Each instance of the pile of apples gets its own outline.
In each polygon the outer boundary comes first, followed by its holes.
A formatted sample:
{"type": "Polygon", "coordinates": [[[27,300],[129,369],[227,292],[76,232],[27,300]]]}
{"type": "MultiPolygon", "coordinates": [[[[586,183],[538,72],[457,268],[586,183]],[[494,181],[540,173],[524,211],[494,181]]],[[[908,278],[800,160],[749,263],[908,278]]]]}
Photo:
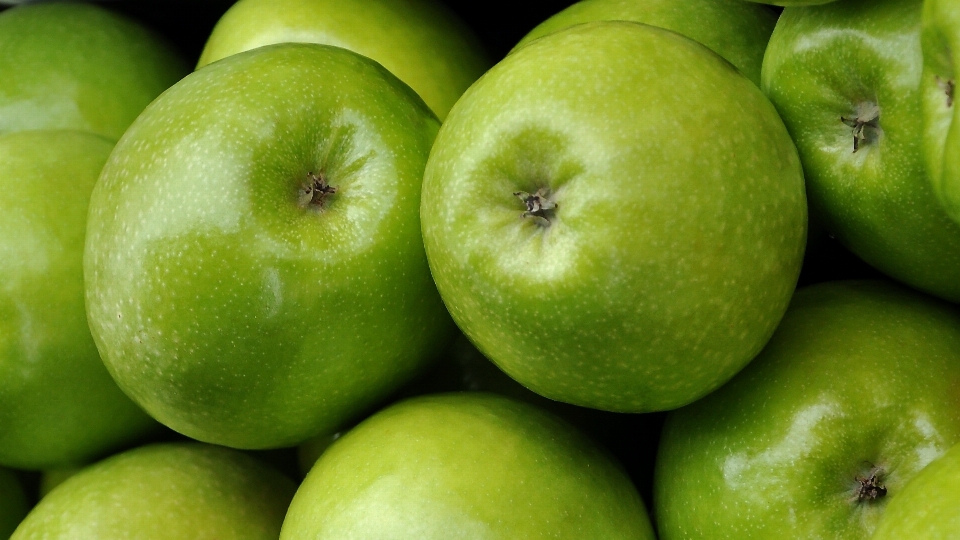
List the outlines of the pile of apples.
{"type": "Polygon", "coordinates": [[[781,8],[740,0],[581,0],[539,24],[495,64],[468,25],[440,0],[239,0],[210,28],[199,60],[177,49],[178,36],[124,14],[132,3],[32,2],[0,11],[0,538],[27,539],[737,539],[960,539],[960,246],[960,124],[954,125],[954,51],[960,51],[960,3],[956,0],[780,0],[781,8]]]}

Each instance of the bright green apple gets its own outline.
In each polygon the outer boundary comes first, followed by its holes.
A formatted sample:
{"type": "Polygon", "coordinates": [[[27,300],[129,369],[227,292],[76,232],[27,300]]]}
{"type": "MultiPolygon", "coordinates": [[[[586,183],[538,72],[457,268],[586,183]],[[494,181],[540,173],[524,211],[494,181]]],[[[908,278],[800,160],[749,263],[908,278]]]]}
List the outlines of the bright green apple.
{"type": "Polygon", "coordinates": [[[903,540],[907,539],[928,540],[956,540],[960,535],[960,443],[952,447],[948,452],[920,471],[904,488],[897,498],[890,503],[885,511],[884,516],[871,540],[903,540]]]}
{"type": "Polygon", "coordinates": [[[634,21],[672,30],[701,43],[728,60],[751,80],[759,86],[762,61],[766,45],[777,19],[776,14],[768,8],[756,4],[726,0],[685,0],[681,2],[674,0],[582,0],[555,15],[535,28],[522,39],[517,47],[521,47],[532,40],[574,25],[593,21],[612,20],[634,21]]]}
{"type": "Polygon", "coordinates": [[[595,22],[572,27],[535,41],[509,55],[463,96],[440,131],[425,172],[421,211],[424,239],[434,279],[455,321],[476,346],[511,377],[542,396],[582,406],[622,412],[639,412],[676,408],[701,397],[729,379],[759,352],[780,320],[794,289],[802,257],[807,218],[801,167],[795,149],[774,108],[747,78],[705,47],[674,32],[630,22],[595,22]]]}
{"type": "Polygon", "coordinates": [[[284,515],[296,488],[291,480],[249,456],[233,450],[194,443],[177,443],[146,446],[117,455],[84,469],[57,487],[39,502],[13,534],[11,540],[130,539],[146,540],[275,540],[278,536],[284,515]]]}
{"type": "Polygon", "coordinates": [[[0,468],[0,538],[5,539],[10,535],[26,515],[29,509],[27,498],[19,481],[12,471],[0,468]]]}
{"type": "Polygon", "coordinates": [[[114,149],[92,197],[85,260],[88,312],[94,337],[111,374],[132,398],[162,423],[195,439],[244,449],[293,446],[320,432],[331,432],[411,379],[446,347],[454,329],[430,277],[420,234],[419,205],[422,174],[439,122],[414,92],[374,61],[341,48],[311,44],[279,44],[236,55],[191,74],[149,106],[114,149]]]}
{"type": "Polygon", "coordinates": [[[214,29],[198,63],[200,67],[231,55],[265,45],[286,42],[309,42],[343,47],[375,60],[415,90],[442,120],[460,96],[491,65],[473,33],[438,0],[239,0],[223,17],[214,29]]]}
{"type": "Polygon", "coordinates": [[[188,72],[187,67],[165,42],[137,23],[90,4],[58,2],[15,7],[0,14],[0,133],[36,129],[71,129],[89,131],[117,140],[148,103],[188,72]]]}
{"type": "Polygon", "coordinates": [[[927,0],[924,4],[922,23],[922,45],[924,68],[921,90],[923,98],[924,128],[924,151],[929,174],[935,193],[949,215],[956,221],[960,222],[960,122],[956,121],[960,107],[954,107],[954,99],[956,78],[955,51],[960,51],[960,3],[950,0],[927,0]]]}
{"type": "Polygon", "coordinates": [[[0,135],[0,252],[0,464],[25,469],[48,468],[94,458],[159,426],[137,407],[118,388],[103,365],[89,330],[84,305],[83,254],[89,197],[114,144],[96,135],[73,131],[27,131],[0,135]]]}
{"type": "Polygon", "coordinates": [[[702,400],[669,415],[662,435],[655,478],[655,504],[660,540],[699,538],[748,540],[789,539],[857,540],[870,538],[889,500],[895,502],[910,478],[960,440],[960,319],[957,308],[884,281],[831,282],[799,290],[780,326],[762,354],[731,382],[702,400]]]}
{"type": "Polygon", "coordinates": [[[960,225],[953,222],[939,205],[931,187],[923,161],[920,88],[922,61],[920,42],[921,0],[847,0],[824,6],[785,9],[770,40],[763,67],[762,87],[777,107],[797,145],[805,171],[810,203],[828,231],[867,263],[901,282],[948,300],[960,301],[960,225]]]}
{"type": "Polygon", "coordinates": [[[564,421],[533,406],[492,394],[463,393],[428,396],[407,400],[375,414],[334,443],[314,466],[295,496],[283,525],[281,540],[367,538],[435,540],[458,539],[526,539],[530,538],[632,540],[655,538],[640,497],[620,467],[606,453],[564,421]]]}

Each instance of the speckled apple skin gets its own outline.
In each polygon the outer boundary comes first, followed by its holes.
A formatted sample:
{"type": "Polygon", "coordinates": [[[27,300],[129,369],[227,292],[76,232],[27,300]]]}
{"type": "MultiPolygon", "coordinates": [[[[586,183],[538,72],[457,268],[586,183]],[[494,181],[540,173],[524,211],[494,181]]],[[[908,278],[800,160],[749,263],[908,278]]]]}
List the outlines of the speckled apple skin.
{"type": "Polygon", "coordinates": [[[278,472],[235,450],[195,443],[178,443],[146,446],[117,455],[87,468],[67,480],[44,497],[17,529],[10,540],[136,539],[141,540],[275,540],[278,536],[285,512],[297,486],[292,481],[278,472]]]}
{"type": "Polygon", "coordinates": [[[423,168],[438,127],[438,120],[412,91],[375,62],[343,49],[313,44],[281,44],[243,53],[194,72],[152,104],[124,136],[106,165],[92,197],[85,264],[88,311],[94,338],[112,375],[129,395],[160,422],[195,439],[236,447],[261,448],[292,446],[322,431],[334,429],[408,380],[446,346],[453,328],[429,274],[420,234],[418,209],[423,168]],[[308,173],[323,174],[337,190],[321,207],[300,205],[308,173]]]}
{"type": "Polygon", "coordinates": [[[415,90],[440,119],[444,119],[461,94],[490,67],[490,62],[476,37],[443,3],[436,0],[241,0],[232,6],[214,28],[198,63],[199,67],[234,54],[265,45],[286,42],[303,42],[325,44],[346,48],[375,60],[415,90]]]}
{"type": "Polygon", "coordinates": [[[660,540],[712,538],[719,540],[815,539],[864,540],[870,538],[888,503],[894,504],[905,484],[923,468],[960,440],[960,313],[952,306],[885,281],[823,283],[798,291],[776,334],[758,358],[732,381],[713,394],[668,416],[658,452],[654,491],[660,540]],[[856,476],[868,476],[874,467],[882,468],[887,496],[871,502],[855,502],[856,476]]]}
{"type": "Polygon", "coordinates": [[[100,172],[114,145],[102,137],[76,131],[50,130],[0,134],[0,329],[0,465],[35,470],[87,461],[156,430],[159,426],[123,394],[105,369],[89,329],[84,302],[83,254],[89,200],[100,172]]]}
{"type": "Polygon", "coordinates": [[[97,6],[89,4],[59,2],[14,7],[0,14],[0,132],[40,129],[72,129],[92,132],[116,141],[139,114],[154,98],[190,71],[171,47],[145,27],[97,6]]]}
{"type": "Polygon", "coordinates": [[[12,471],[0,468],[0,538],[8,538],[27,514],[29,509],[27,498],[19,481],[12,471]]]}
{"type": "Polygon", "coordinates": [[[806,208],[802,174],[796,151],[773,107],[755,85],[702,45],[669,31],[631,22],[594,22],[546,36],[510,54],[466,93],[441,129],[426,169],[421,210],[425,245],[435,281],[455,321],[476,346],[510,376],[546,398],[623,413],[677,408],[706,394],[733,376],[761,350],[784,312],[798,277],[806,231],[806,208]],[[514,192],[534,192],[547,187],[558,206],[548,228],[524,216],[524,205],[514,192]]]}
{"type": "Polygon", "coordinates": [[[950,301],[960,301],[960,226],[951,220],[935,198],[924,163],[922,149],[921,72],[923,63],[920,45],[921,0],[847,0],[828,6],[785,9],[772,36],[763,65],[762,88],[777,107],[797,145],[804,166],[810,204],[829,232],[867,263],[897,280],[950,301]],[[862,103],[879,106],[879,129],[867,131],[869,137],[854,154],[853,129],[840,119],[857,116],[862,103]]]}
{"type": "Polygon", "coordinates": [[[747,2],[731,2],[727,0],[686,0],[682,2],[671,0],[584,0],[574,4],[540,24],[524,37],[516,47],[520,47],[533,40],[574,25],[595,21],[612,20],[633,21],[672,30],[701,43],[729,61],[752,81],[759,85],[762,61],[766,45],[777,19],[776,13],[767,7],[747,2]]]}
{"type": "Polygon", "coordinates": [[[935,540],[954,540],[960,530],[960,444],[954,446],[945,454],[919,472],[904,488],[897,498],[890,503],[884,512],[884,516],[870,540],[897,540],[912,539],[935,540]]]}
{"type": "Polygon", "coordinates": [[[435,395],[411,399],[379,412],[339,439],[325,452],[299,488],[284,521],[280,540],[320,539],[394,539],[445,540],[454,538],[475,540],[560,539],[653,540],[654,534],[640,497],[619,465],[595,444],[560,419],[534,406],[484,392],[435,395]]]}
{"type": "Polygon", "coordinates": [[[957,95],[955,90],[957,70],[955,57],[960,48],[960,4],[950,0],[932,0],[924,2],[921,40],[924,62],[921,89],[923,99],[924,137],[923,141],[926,163],[934,191],[944,208],[954,221],[960,222],[960,122],[955,121],[958,117],[957,95]]]}

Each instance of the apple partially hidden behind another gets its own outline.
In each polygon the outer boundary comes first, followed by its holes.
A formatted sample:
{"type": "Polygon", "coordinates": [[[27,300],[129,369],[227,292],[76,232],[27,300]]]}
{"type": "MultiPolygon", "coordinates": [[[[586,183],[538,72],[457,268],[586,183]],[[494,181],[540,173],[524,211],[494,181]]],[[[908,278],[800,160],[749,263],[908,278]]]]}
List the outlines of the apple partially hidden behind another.
{"type": "Polygon", "coordinates": [[[321,432],[332,432],[412,379],[445,349],[455,330],[430,276],[420,233],[419,203],[423,169],[440,123],[415,93],[376,62],[345,49],[325,45],[285,43],[240,53],[194,72],[154,101],[124,135],[104,168],[91,200],[84,268],[90,325],[107,368],[125,391],[157,420],[192,438],[233,447],[257,449],[293,446],[321,432]]]}
{"type": "Polygon", "coordinates": [[[660,540],[699,538],[751,540],[868,539],[881,518],[888,501],[894,505],[911,478],[960,440],[960,314],[956,307],[886,282],[830,282],[799,290],[779,328],[764,351],[732,381],[704,399],[668,415],[657,460],[655,503],[660,540]]]}
{"type": "Polygon", "coordinates": [[[297,492],[284,521],[281,540],[364,538],[443,540],[454,538],[533,538],[631,540],[654,539],[653,531],[640,497],[620,467],[606,453],[564,421],[536,407],[504,397],[479,392],[425,396],[401,402],[370,417],[334,443],[317,462],[297,492]]]}
{"type": "Polygon", "coordinates": [[[415,90],[442,121],[463,92],[491,65],[479,42],[468,28],[438,0],[240,0],[227,12],[213,30],[198,63],[198,68],[225,57],[261,46],[285,42],[305,42],[331,45],[346,48],[375,60],[415,90]]]}
{"type": "Polygon", "coordinates": [[[956,54],[960,53],[960,4],[953,0],[928,0],[924,3],[922,39],[924,69],[921,89],[923,98],[924,128],[924,153],[929,174],[935,193],[947,212],[955,221],[960,222],[960,111],[960,107],[955,105],[956,67],[956,54]]]}
{"type": "Polygon", "coordinates": [[[17,477],[10,471],[0,467],[0,539],[8,538],[27,514],[29,509],[27,498],[17,477]]]}
{"type": "Polygon", "coordinates": [[[871,540],[902,540],[906,539],[939,540],[956,540],[960,534],[960,444],[956,444],[945,454],[919,472],[904,488],[901,494],[888,505],[883,518],[871,540]]]}
{"type": "Polygon", "coordinates": [[[145,446],[114,456],[84,469],[55,488],[40,501],[12,535],[11,540],[129,539],[154,540],[274,540],[278,537],[283,517],[297,487],[290,479],[252,458],[234,450],[195,443],[176,443],[145,446]]]}
{"type": "Polygon", "coordinates": [[[113,147],[113,142],[92,134],[75,131],[26,131],[0,135],[0,252],[0,464],[23,469],[43,469],[90,460],[157,429],[158,425],[124,395],[105,369],[89,330],[84,301],[83,256],[89,199],[100,172],[113,147]]]}
{"type": "Polygon", "coordinates": [[[582,0],[550,18],[536,27],[519,42],[517,48],[537,38],[574,25],[593,21],[612,20],[632,21],[651,25],[674,31],[701,43],[729,61],[752,81],[759,86],[762,61],[767,42],[776,22],[776,14],[770,8],[746,2],[732,2],[728,0],[633,0],[582,0]]]}
{"type": "Polygon", "coordinates": [[[797,152],[773,106],[748,79],[706,47],[671,31],[623,21],[584,23],[538,39],[510,54],[464,94],[441,129],[425,171],[422,204],[423,236],[433,276],[447,306],[462,331],[489,359],[527,388],[553,400],[616,412],[646,412],[683,406],[722,385],[753,358],[771,336],[793,293],[802,260],[807,221],[803,179],[797,152]]]}
{"type": "Polygon", "coordinates": [[[72,129],[92,132],[116,141],[147,104],[188,72],[187,67],[169,45],[145,27],[102,8],[90,4],[58,2],[15,7],[0,13],[0,132],[40,129],[72,129]]]}

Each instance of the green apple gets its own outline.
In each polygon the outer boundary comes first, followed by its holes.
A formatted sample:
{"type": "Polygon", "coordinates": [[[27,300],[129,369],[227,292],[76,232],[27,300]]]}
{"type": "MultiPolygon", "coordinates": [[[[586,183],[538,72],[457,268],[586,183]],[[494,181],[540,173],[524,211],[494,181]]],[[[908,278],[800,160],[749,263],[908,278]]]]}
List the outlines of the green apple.
{"type": "Polygon", "coordinates": [[[12,535],[11,540],[104,539],[173,540],[275,540],[278,536],[285,512],[296,488],[292,480],[238,451],[195,443],[177,443],[146,446],[117,455],[87,468],[67,480],[42,499],[12,535]]]}
{"type": "Polygon", "coordinates": [[[532,40],[574,25],[593,21],[610,20],[620,20],[644,23],[674,31],[701,43],[728,60],[751,80],[759,86],[762,61],[766,45],[777,19],[776,14],[772,10],[760,5],[728,0],[685,0],[681,3],[674,0],[582,0],[555,15],[535,28],[522,39],[517,47],[521,47],[532,40]]]}
{"type": "Polygon", "coordinates": [[[139,24],[90,4],[59,2],[16,7],[0,13],[0,133],[36,129],[71,129],[89,131],[116,140],[149,102],[188,72],[187,67],[166,43],[139,24]]]}
{"type": "Polygon", "coordinates": [[[960,51],[960,5],[954,1],[928,0],[924,3],[922,22],[922,45],[924,68],[921,89],[923,100],[924,128],[924,154],[934,192],[949,215],[956,221],[960,222],[960,130],[960,122],[956,122],[958,107],[954,107],[956,73],[954,51],[960,51]]]}
{"type": "Polygon", "coordinates": [[[113,142],[91,134],[73,131],[28,131],[0,135],[0,248],[0,464],[25,469],[41,469],[92,459],[159,426],[124,395],[104,368],[88,327],[84,304],[83,251],[89,198],[103,166],[113,147],[113,142]]]}
{"type": "Polygon", "coordinates": [[[867,263],[901,282],[951,301],[960,301],[960,226],[952,221],[936,200],[923,162],[920,88],[922,60],[920,44],[921,0],[848,0],[825,6],[786,9],[777,24],[764,59],[762,87],[780,112],[797,145],[804,166],[810,203],[828,231],[867,263]]]}
{"type": "Polygon", "coordinates": [[[934,540],[955,540],[960,530],[960,443],[952,447],[949,451],[919,472],[904,488],[897,498],[892,500],[884,512],[884,516],[870,540],[898,540],[911,539],[934,540]]]}
{"type": "Polygon", "coordinates": [[[0,538],[4,539],[8,538],[27,514],[29,509],[27,498],[19,481],[12,471],[0,468],[0,538]]]}
{"type": "Polygon", "coordinates": [[[750,81],[702,45],[670,31],[632,22],[593,22],[545,36],[515,51],[478,81],[458,103],[440,131],[425,172],[421,211],[424,241],[433,276],[451,314],[471,341],[505,372],[531,390],[557,401],[618,412],[640,412],[676,408],[699,398],[727,381],[759,352],[779,322],[795,286],[803,252],[807,216],[802,174],[796,151],[774,108],[750,81]]]}
{"type": "Polygon", "coordinates": [[[620,467],[588,439],[560,419],[533,406],[492,394],[465,393],[428,396],[407,400],[377,413],[334,443],[313,468],[295,495],[283,525],[281,540],[367,538],[436,540],[453,538],[474,539],[552,538],[561,539],[654,539],[653,532],[640,497],[620,467]]]}
{"type": "Polygon", "coordinates": [[[55,488],[84,469],[85,465],[66,465],[61,467],[46,470],[41,473],[38,489],[38,494],[41,499],[48,494],[55,488]]]}
{"type": "Polygon", "coordinates": [[[420,234],[419,205],[423,169],[440,123],[413,91],[372,60],[338,47],[309,44],[279,44],[236,55],[191,74],[150,105],[118,144],[103,171],[91,201],[85,261],[88,312],[93,335],[111,374],[132,398],[162,423],[194,439],[241,448],[274,448],[295,445],[318,433],[333,431],[402,385],[445,349],[454,329],[430,276],[420,234]]]}
{"type": "Polygon", "coordinates": [[[695,538],[751,540],[776,538],[857,540],[870,538],[889,500],[894,503],[908,481],[960,439],[960,315],[955,307],[883,281],[855,281],[822,284],[799,290],[780,326],[760,356],[730,383],[698,402],[668,415],[658,455],[655,482],[655,504],[660,540],[695,538]]]}
{"type": "Polygon", "coordinates": [[[306,42],[333,45],[351,50],[377,61],[416,91],[442,121],[463,92],[486,71],[490,64],[480,45],[468,27],[463,24],[441,3],[435,0],[239,0],[223,17],[214,29],[199,60],[199,67],[234,54],[261,46],[285,42],[306,42]]]}

